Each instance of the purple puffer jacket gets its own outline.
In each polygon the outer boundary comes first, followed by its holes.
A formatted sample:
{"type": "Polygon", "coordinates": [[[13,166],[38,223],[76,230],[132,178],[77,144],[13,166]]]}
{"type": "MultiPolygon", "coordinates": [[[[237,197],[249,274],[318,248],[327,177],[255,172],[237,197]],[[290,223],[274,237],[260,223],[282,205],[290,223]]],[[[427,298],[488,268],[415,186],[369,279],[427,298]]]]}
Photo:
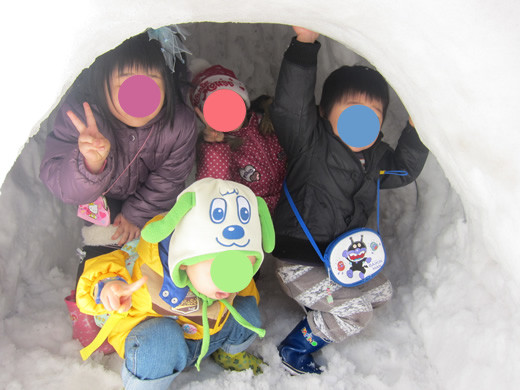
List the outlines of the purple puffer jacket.
{"type": "Polygon", "coordinates": [[[95,105],[91,106],[99,131],[110,141],[111,147],[104,170],[98,174],[92,174],[87,170],[78,148],[78,132],[66,114],[67,110],[71,110],[86,123],[82,105],[72,105],[67,101],[60,109],[54,124],[54,131],[47,136],[45,154],[40,167],[40,178],[52,193],[64,202],[78,205],[94,201],[116,182],[105,196],[116,199],[123,200],[122,213],[126,219],[141,228],[150,219],[156,215],[171,209],[175,202],[177,196],[185,187],[185,182],[192,169],[195,159],[196,129],[194,113],[187,107],[179,105],[176,109],[174,127],[168,126],[161,128],[158,123],[162,117],[161,113],[146,125],[138,128],[132,128],[123,124],[118,128],[113,128],[103,119],[95,105]],[[120,178],[116,180],[129,164],[145,141],[151,131],[153,132],[137,158],[120,178]]]}

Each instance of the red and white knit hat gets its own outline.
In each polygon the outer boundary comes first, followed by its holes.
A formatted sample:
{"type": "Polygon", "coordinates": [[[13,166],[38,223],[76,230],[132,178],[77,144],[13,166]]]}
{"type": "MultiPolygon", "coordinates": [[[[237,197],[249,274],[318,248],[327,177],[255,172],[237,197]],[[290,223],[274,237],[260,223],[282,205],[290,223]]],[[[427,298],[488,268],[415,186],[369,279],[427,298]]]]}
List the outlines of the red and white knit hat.
{"type": "Polygon", "coordinates": [[[205,102],[209,95],[217,90],[226,89],[232,90],[241,96],[245,103],[248,109],[250,106],[250,102],[247,90],[244,84],[236,78],[236,76],[234,72],[220,65],[214,65],[197,74],[194,78],[192,83],[194,87],[190,93],[190,100],[194,108],[197,107],[202,111],[205,102]]]}

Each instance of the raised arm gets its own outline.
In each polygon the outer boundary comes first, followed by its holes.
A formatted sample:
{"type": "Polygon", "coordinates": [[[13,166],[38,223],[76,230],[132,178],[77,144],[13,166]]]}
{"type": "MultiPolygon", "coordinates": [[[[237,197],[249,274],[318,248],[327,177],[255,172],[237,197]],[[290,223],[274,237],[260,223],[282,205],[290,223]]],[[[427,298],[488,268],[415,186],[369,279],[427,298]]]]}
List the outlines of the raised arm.
{"type": "Polygon", "coordinates": [[[382,180],[381,185],[382,188],[394,188],[406,185],[417,179],[423,168],[427,158],[429,151],[420,139],[411,119],[410,119],[403,130],[398,142],[398,144],[394,152],[388,152],[381,164],[381,169],[392,170],[403,170],[408,172],[408,176],[385,175],[382,180]]]}
{"type": "Polygon", "coordinates": [[[292,40],[284,55],[280,70],[274,99],[271,109],[271,115],[273,124],[280,143],[285,150],[289,157],[296,154],[309,143],[318,120],[318,113],[314,93],[316,81],[317,55],[321,44],[315,40],[319,35],[303,28],[295,28],[296,35],[292,40]]]}

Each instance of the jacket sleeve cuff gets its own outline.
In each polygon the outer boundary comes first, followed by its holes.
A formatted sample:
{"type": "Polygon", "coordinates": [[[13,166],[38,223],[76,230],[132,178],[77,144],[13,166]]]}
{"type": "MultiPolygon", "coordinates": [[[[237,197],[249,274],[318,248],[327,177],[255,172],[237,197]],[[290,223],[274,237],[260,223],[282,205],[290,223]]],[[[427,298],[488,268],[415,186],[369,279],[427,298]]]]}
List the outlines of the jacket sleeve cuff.
{"type": "Polygon", "coordinates": [[[112,277],[104,279],[100,281],[95,285],[94,292],[94,296],[96,304],[101,304],[101,294],[103,287],[104,289],[105,284],[111,281],[121,281],[127,283],[126,280],[121,277],[117,276],[118,277],[112,277]]]}
{"type": "MultiPolygon", "coordinates": [[[[107,164],[108,157],[104,162],[99,172],[95,174],[101,174],[104,170],[107,164]]],[[[87,165],[85,158],[83,158],[83,164],[87,170],[88,171],[91,173],[87,165]]]]}
{"type": "Polygon", "coordinates": [[[303,66],[309,67],[317,65],[317,55],[321,45],[317,40],[313,43],[306,43],[298,41],[295,36],[293,37],[289,46],[285,53],[285,59],[293,63],[303,66]]]}
{"type": "Polygon", "coordinates": [[[100,172],[98,173],[94,173],[90,172],[87,166],[84,158],[79,151],[79,149],[76,149],[77,157],[78,170],[83,179],[91,183],[95,183],[99,185],[109,182],[111,174],[111,168],[114,164],[112,163],[113,157],[110,153],[106,159],[100,172]]]}

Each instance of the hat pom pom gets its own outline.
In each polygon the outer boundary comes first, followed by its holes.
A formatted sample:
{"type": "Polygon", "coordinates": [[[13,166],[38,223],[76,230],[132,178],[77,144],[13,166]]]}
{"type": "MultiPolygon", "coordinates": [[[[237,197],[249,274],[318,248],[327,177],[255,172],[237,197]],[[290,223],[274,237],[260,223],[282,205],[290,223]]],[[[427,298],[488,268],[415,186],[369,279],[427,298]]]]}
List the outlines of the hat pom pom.
{"type": "Polygon", "coordinates": [[[200,58],[195,58],[191,60],[188,68],[194,78],[197,75],[210,67],[211,65],[206,59],[200,58]]]}

